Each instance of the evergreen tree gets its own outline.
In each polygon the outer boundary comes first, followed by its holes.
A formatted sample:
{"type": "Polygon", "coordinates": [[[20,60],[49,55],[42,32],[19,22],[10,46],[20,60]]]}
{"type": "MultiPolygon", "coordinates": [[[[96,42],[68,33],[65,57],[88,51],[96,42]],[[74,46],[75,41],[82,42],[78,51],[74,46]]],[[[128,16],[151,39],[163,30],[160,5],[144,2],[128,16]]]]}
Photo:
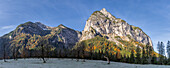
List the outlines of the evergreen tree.
{"type": "Polygon", "coordinates": [[[90,58],[92,61],[93,57],[93,48],[92,44],[93,46],[92,42],[90,45],[89,43],[90,49],[90,58]]]}
{"type": "Polygon", "coordinates": [[[61,54],[61,49],[59,49],[58,53],[59,51],[58,56],[60,59],[62,57],[61,54]]]}
{"type": "Polygon", "coordinates": [[[83,58],[83,62],[85,62],[85,52],[83,48],[82,53],[83,57],[81,58],[83,58]]]}
{"type": "Polygon", "coordinates": [[[132,48],[130,58],[130,63],[134,63],[135,59],[134,58],[134,50],[132,48]]]}
{"type": "MultiPolygon", "coordinates": [[[[7,47],[6,49],[7,43],[2,44],[3,46],[3,56],[4,62],[8,62],[6,60],[6,51],[7,47]]],[[[7,39],[3,40],[5,42],[8,40],[5,40],[7,39]]]]}
{"type": "Polygon", "coordinates": [[[150,47],[148,43],[146,46],[146,55],[147,63],[151,63],[152,55],[153,49],[151,45],[150,47]]]}
{"type": "Polygon", "coordinates": [[[159,53],[159,60],[160,64],[164,64],[163,61],[164,63],[163,59],[164,60],[165,51],[164,47],[165,47],[162,41],[161,44],[159,41],[157,47],[159,49],[157,49],[159,53]]]}
{"type": "Polygon", "coordinates": [[[85,62],[85,48],[86,44],[83,40],[81,43],[82,49],[82,54],[83,62],[85,62]]]}
{"type": "Polygon", "coordinates": [[[156,64],[157,63],[157,59],[155,54],[154,53],[151,61],[152,64],[156,64]]]}
{"type": "Polygon", "coordinates": [[[141,58],[140,57],[141,55],[141,51],[139,46],[137,46],[136,51],[137,52],[136,57],[136,62],[134,63],[140,64],[141,62],[141,58]]]}
{"type": "Polygon", "coordinates": [[[103,61],[104,59],[103,54],[104,56],[103,50],[102,48],[101,53],[101,57],[100,57],[103,61]]]}
{"type": "Polygon", "coordinates": [[[101,52],[100,49],[97,55],[97,59],[101,59],[101,55],[102,57],[101,52]]]}
{"type": "Polygon", "coordinates": [[[147,43],[146,48],[146,58],[148,61],[149,57],[149,45],[147,43]]]}
{"type": "Polygon", "coordinates": [[[123,62],[127,62],[126,57],[127,59],[126,55],[124,55],[123,60],[123,62]]]}
{"type": "Polygon", "coordinates": [[[168,62],[170,62],[170,41],[168,41],[167,46],[166,50],[167,49],[168,58],[168,62]]]}
{"type": "Polygon", "coordinates": [[[130,63],[130,59],[128,55],[126,58],[126,62],[129,63],[130,63]]]}
{"type": "Polygon", "coordinates": [[[144,64],[148,63],[146,56],[145,49],[143,46],[142,51],[143,49],[142,54],[142,64],[144,64]]]}
{"type": "Polygon", "coordinates": [[[153,58],[154,51],[152,46],[149,46],[149,62],[152,63],[152,58],[153,60],[152,56],[153,58]]]}
{"type": "Polygon", "coordinates": [[[77,61],[79,61],[79,56],[80,50],[77,50],[77,61]]]}

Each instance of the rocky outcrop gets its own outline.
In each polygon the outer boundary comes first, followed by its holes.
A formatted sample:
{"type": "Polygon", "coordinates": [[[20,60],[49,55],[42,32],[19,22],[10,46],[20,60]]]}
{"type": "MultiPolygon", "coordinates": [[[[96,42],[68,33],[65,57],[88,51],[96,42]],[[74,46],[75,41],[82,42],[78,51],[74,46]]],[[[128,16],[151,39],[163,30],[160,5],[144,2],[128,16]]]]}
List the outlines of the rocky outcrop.
{"type": "Polygon", "coordinates": [[[107,12],[105,8],[104,8],[100,11],[95,11],[89,18],[86,22],[86,24],[84,30],[82,32],[82,36],[80,40],[80,41],[89,39],[93,38],[97,35],[104,36],[106,36],[108,40],[116,42],[118,45],[119,43],[115,37],[119,36],[122,40],[131,41],[129,40],[134,40],[145,45],[151,45],[152,47],[152,42],[149,36],[144,33],[139,27],[137,27],[130,25],[125,21],[121,19],[117,18],[116,18],[108,12],[107,12]]]}

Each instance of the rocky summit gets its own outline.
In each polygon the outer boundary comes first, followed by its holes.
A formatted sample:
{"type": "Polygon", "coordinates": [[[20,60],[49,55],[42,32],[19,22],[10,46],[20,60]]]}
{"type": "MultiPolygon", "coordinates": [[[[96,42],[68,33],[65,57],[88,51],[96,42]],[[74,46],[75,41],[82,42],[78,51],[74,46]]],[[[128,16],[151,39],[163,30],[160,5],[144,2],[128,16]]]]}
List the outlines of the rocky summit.
{"type": "Polygon", "coordinates": [[[119,38],[126,41],[130,41],[133,40],[137,42],[141,43],[145,45],[149,45],[152,46],[152,42],[149,36],[142,31],[143,30],[138,27],[137,27],[130,25],[125,21],[119,18],[114,17],[116,16],[111,15],[111,13],[107,12],[105,8],[103,8],[103,9],[99,11],[95,11],[89,18],[86,22],[86,24],[84,30],[82,32],[82,36],[80,40],[80,41],[89,39],[93,38],[97,35],[103,36],[108,37],[106,38],[110,41],[113,41],[117,43],[115,44],[121,44],[118,40],[117,38],[119,38]]]}
{"type": "MultiPolygon", "coordinates": [[[[55,51],[59,49],[71,49],[75,47],[78,43],[88,40],[93,39],[93,41],[94,42],[90,41],[86,43],[92,42],[90,43],[96,43],[100,42],[104,40],[108,42],[116,42],[114,43],[118,46],[127,46],[131,44],[135,45],[133,46],[139,46],[137,45],[143,46],[148,45],[152,46],[152,42],[149,36],[142,31],[143,30],[138,27],[137,27],[130,25],[125,21],[119,18],[117,18],[110,13],[104,8],[103,9],[99,11],[95,11],[88,19],[86,22],[86,24],[83,31],[82,32],[74,30],[63,25],[62,24],[57,27],[53,27],[47,26],[39,22],[34,22],[36,23],[31,22],[27,22],[18,26],[17,28],[9,33],[4,35],[5,36],[0,37],[0,41],[1,47],[0,49],[1,51],[5,49],[9,51],[8,52],[7,54],[10,56],[12,56],[13,55],[9,52],[15,49],[14,48],[14,47],[18,49],[17,50],[20,54],[27,52],[28,52],[33,49],[38,50],[41,43],[44,43],[42,40],[47,40],[45,43],[49,43],[46,45],[50,45],[51,50],[55,51]],[[96,40],[100,39],[98,38],[102,38],[98,41],[94,41],[96,40]],[[5,44],[5,48],[4,46],[5,44]]],[[[102,42],[100,46],[104,46],[102,42]]],[[[94,44],[95,45],[98,47],[100,47],[98,45],[94,44]]],[[[0,55],[2,58],[2,52],[0,55]]],[[[124,48],[120,48],[119,50],[120,50],[124,48]]]]}

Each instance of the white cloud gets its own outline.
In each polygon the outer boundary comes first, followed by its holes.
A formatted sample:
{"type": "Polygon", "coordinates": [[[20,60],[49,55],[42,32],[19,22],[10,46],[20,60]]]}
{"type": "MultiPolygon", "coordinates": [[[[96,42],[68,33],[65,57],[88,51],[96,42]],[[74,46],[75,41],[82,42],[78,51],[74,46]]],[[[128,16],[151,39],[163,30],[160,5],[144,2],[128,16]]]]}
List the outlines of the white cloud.
{"type": "Polygon", "coordinates": [[[9,26],[4,26],[0,28],[1,30],[14,28],[16,26],[12,25],[7,25],[9,26]]]}

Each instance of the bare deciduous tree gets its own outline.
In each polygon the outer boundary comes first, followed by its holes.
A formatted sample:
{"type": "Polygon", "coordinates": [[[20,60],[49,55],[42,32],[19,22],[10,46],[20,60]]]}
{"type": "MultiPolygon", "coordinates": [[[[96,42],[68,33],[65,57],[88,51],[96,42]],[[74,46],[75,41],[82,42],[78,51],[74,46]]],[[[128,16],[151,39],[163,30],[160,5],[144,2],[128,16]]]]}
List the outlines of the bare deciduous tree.
{"type": "Polygon", "coordinates": [[[41,46],[41,58],[43,59],[43,63],[47,63],[46,62],[44,55],[44,47],[42,43],[41,46]]]}

